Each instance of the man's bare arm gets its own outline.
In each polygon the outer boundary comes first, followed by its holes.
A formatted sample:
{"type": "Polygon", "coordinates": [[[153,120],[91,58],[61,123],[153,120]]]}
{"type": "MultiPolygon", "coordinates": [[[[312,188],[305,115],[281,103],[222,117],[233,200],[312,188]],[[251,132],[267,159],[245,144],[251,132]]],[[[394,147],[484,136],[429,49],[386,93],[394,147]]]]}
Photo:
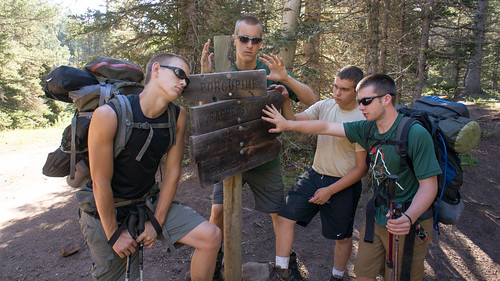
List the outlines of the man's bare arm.
{"type": "Polygon", "coordinates": [[[158,222],[163,225],[169,209],[177,190],[181,169],[182,160],[184,155],[186,123],[186,113],[185,109],[181,107],[177,123],[177,127],[176,144],[170,148],[167,154],[165,169],[163,175],[162,184],[158,204],[154,215],[158,222]]]}
{"type": "Polygon", "coordinates": [[[396,235],[405,235],[409,233],[410,227],[412,222],[416,222],[419,217],[430,207],[437,193],[438,188],[437,185],[437,176],[433,176],[419,181],[419,188],[413,199],[411,204],[405,212],[406,215],[402,215],[402,216],[396,219],[392,219],[388,221],[387,226],[388,231],[396,235]],[[409,218],[407,217],[411,217],[411,222],[409,218]]]}
{"type": "Polygon", "coordinates": [[[336,123],[319,120],[297,121],[286,120],[273,105],[271,107],[266,105],[266,109],[263,109],[263,112],[269,117],[262,117],[262,119],[275,125],[276,127],[269,130],[270,133],[277,133],[285,131],[297,131],[305,134],[322,135],[330,135],[334,136],[345,137],[345,131],[342,123],[336,123]]]}

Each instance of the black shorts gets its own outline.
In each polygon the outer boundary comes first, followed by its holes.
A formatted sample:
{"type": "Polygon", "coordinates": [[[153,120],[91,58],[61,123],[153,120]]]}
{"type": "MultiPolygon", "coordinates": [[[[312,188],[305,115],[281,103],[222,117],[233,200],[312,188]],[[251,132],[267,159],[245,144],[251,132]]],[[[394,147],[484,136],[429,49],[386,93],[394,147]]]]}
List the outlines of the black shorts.
{"type": "Polygon", "coordinates": [[[331,196],[329,202],[322,205],[314,204],[308,202],[318,189],[329,186],[341,178],[322,175],[317,173],[311,168],[310,168],[300,176],[290,190],[286,198],[285,203],[277,214],[283,217],[297,222],[297,224],[306,227],[319,210],[322,224],[322,232],[323,236],[329,239],[341,240],[342,239],[352,237],[354,218],[362,188],[361,180],[347,188],[331,196]]]}

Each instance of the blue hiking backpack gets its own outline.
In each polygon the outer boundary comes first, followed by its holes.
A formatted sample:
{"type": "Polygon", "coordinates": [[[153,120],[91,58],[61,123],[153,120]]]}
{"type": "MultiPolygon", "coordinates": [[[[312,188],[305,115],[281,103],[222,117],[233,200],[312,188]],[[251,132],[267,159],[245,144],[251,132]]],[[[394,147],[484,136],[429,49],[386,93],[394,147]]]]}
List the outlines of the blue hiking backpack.
{"type": "MultiPolygon", "coordinates": [[[[434,145],[435,153],[443,173],[438,176],[438,191],[432,207],[434,219],[434,229],[439,231],[438,223],[449,224],[456,224],[465,208],[460,195],[460,188],[463,183],[463,171],[461,167],[460,153],[465,153],[476,147],[479,141],[481,131],[478,123],[470,118],[468,108],[462,103],[447,101],[435,96],[426,96],[415,101],[411,108],[401,105],[396,105],[397,111],[405,116],[397,126],[396,140],[391,143],[397,146],[396,150],[401,158],[401,166],[407,165],[413,170],[412,163],[407,154],[408,144],[408,133],[411,126],[416,123],[424,127],[431,135],[434,145]]],[[[367,132],[371,131],[372,122],[367,132]]],[[[367,133],[367,138],[374,138],[367,133]]]]}

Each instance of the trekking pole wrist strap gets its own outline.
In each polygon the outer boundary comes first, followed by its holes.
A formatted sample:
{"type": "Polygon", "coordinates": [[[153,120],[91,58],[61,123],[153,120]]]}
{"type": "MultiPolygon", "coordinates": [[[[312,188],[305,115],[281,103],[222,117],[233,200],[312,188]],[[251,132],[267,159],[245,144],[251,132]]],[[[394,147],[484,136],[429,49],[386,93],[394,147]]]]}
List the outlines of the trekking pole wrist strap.
{"type": "Polygon", "coordinates": [[[403,212],[402,214],[408,218],[410,222],[411,225],[413,225],[413,222],[410,216],[403,212]]]}
{"type": "Polygon", "coordinates": [[[123,229],[118,228],[113,234],[110,239],[109,239],[107,243],[108,243],[112,248],[118,239],[122,230],[123,229]]]}
{"type": "Polygon", "coordinates": [[[149,219],[157,234],[157,236],[160,236],[162,233],[162,228],[154,216],[153,212],[148,208],[146,208],[146,212],[149,219]]]}

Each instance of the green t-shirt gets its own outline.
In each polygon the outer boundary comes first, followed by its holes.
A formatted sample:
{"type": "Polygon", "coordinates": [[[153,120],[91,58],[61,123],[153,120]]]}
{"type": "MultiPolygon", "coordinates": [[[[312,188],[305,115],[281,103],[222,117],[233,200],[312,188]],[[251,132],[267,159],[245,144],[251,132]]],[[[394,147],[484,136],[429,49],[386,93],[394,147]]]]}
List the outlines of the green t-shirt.
{"type": "MultiPolygon", "coordinates": [[[[411,202],[419,187],[418,180],[425,179],[442,173],[435,155],[434,150],[433,143],[430,135],[425,128],[418,124],[412,126],[409,131],[408,140],[408,155],[413,165],[413,172],[408,165],[401,167],[401,156],[397,154],[395,145],[387,144],[381,144],[374,146],[376,140],[371,139],[367,140],[367,132],[370,122],[368,121],[358,121],[356,122],[344,123],[345,134],[349,141],[358,143],[367,150],[370,160],[370,166],[375,186],[377,185],[390,174],[394,174],[398,176],[396,184],[396,197],[398,202],[407,203],[411,202]]],[[[399,115],[392,127],[385,134],[379,134],[376,125],[372,126],[372,133],[375,139],[389,140],[395,140],[397,126],[404,115],[399,115]]],[[[388,210],[386,206],[377,206],[375,213],[375,217],[379,225],[385,226],[388,219],[386,216],[388,210]]],[[[387,193],[383,189],[380,193],[387,193]]]]}
{"type": "MultiPolygon", "coordinates": [[[[288,91],[290,99],[294,100],[295,102],[299,102],[299,100],[296,95],[290,88],[279,82],[276,82],[271,80],[267,80],[267,87],[268,87],[273,84],[281,85],[285,86],[285,87],[288,91]]],[[[261,165],[253,169],[265,169],[277,166],[280,162],[280,157],[277,157],[277,158],[261,165]]],[[[269,75],[270,71],[270,70],[264,63],[257,59],[256,61],[257,63],[256,68],[253,70],[265,69],[266,71],[266,75],[269,75]]],[[[237,67],[235,63],[234,65],[234,70],[236,71],[240,71],[237,67]]],[[[291,73],[287,71],[288,75],[289,75],[293,78],[292,74],[291,73]]]]}

